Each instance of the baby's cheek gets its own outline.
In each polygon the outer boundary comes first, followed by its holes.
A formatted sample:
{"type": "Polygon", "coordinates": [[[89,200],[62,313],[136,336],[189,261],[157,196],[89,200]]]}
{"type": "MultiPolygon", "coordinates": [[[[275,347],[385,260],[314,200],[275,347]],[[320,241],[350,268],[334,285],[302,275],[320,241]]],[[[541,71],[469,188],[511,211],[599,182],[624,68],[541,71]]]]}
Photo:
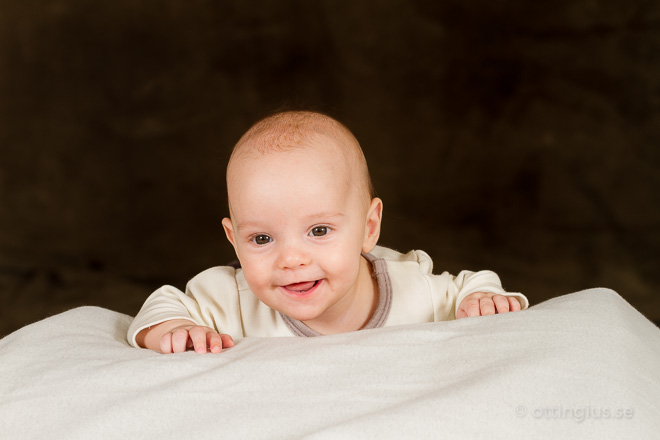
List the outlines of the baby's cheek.
{"type": "Polygon", "coordinates": [[[255,294],[262,290],[263,290],[264,286],[268,285],[269,278],[265,276],[265,271],[257,267],[252,266],[254,265],[249,265],[247,268],[243,267],[243,273],[246,280],[251,289],[255,294]]]}

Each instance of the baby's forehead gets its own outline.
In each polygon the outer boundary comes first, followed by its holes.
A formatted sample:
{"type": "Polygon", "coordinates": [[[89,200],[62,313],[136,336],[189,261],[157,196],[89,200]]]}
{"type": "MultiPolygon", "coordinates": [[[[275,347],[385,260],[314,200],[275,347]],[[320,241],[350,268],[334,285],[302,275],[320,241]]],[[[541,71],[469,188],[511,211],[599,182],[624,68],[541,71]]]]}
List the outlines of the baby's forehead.
{"type": "Polygon", "coordinates": [[[239,185],[243,187],[257,181],[263,182],[273,179],[273,185],[281,185],[280,179],[285,174],[288,181],[296,181],[301,185],[323,181],[329,186],[342,188],[346,192],[359,172],[359,167],[342,146],[338,145],[330,139],[320,136],[303,144],[292,145],[286,148],[272,149],[262,152],[255,148],[246,149],[238,157],[234,158],[230,167],[227,171],[228,186],[239,185]]]}

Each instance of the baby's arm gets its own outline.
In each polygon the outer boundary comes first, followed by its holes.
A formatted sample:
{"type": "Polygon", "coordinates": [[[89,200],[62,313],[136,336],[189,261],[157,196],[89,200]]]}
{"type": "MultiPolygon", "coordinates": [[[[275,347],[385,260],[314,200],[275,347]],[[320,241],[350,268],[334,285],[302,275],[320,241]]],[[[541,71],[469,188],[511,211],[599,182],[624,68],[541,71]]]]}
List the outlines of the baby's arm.
{"type": "Polygon", "coordinates": [[[519,311],[521,308],[521,303],[516,297],[510,296],[506,296],[489,292],[476,292],[468,295],[462,300],[456,312],[456,319],[467,317],[478,316],[482,316],[505,313],[512,311],[519,311]]]}
{"type": "Polygon", "coordinates": [[[446,272],[440,275],[429,275],[427,279],[430,283],[434,297],[435,312],[434,321],[441,321],[460,318],[470,316],[477,316],[475,306],[479,307],[478,315],[487,314],[491,311],[501,313],[508,309],[510,311],[526,309],[529,305],[525,296],[519,293],[506,291],[502,286],[499,278],[496,273],[487,270],[475,272],[465,270],[460,272],[456,277],[446,272]],[[482,313],[481,304],[481,297],[485,298],[483,304],[485,313],[482,313]]]}
{"type": "Polygon", "coordinates": [[[142,330],[136,335],[136,341],[139,346],[164,353],[180,353],[192,348],[197,353],[206,353],[207,349],[213,353],[217,353],[221,352],[222,348],[228,348],[234,345],[233,339],[228,334],[220,334],[210,327],[200,326],[189,320],[181,319],[170,320],[142,330]]]}
{"type": "Polygon", "coordinates": [[[217,267],[205,271],[195,277],[187,284],[185,293],[172,286],[164,286],[158,289],[149,296],[127,330],[127,340],[131,346],[147,348],[165,353],[177,353],[191,348],[198,352],[207,352],[209,346],[211,352],[220,351],[215,348],[220,337],[220,349],[233,346],[232,338],[217,332],[221,332],[236,338],[243,337],[243,327],[235,269],[227,267],[217,267]]]}

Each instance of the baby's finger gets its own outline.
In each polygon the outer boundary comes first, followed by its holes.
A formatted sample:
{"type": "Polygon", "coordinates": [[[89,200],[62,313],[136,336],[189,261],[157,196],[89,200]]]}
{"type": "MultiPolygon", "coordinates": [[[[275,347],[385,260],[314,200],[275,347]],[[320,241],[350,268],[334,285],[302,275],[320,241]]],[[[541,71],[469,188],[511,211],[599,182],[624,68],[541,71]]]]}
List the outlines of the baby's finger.
{"type": "Polygon", "coordinates": [[[509,303],[510,309],[510,311],[520,311],[521,309],[521,305],[519,300],[515,297],[507,297],[509,303]]]}
{"type": "Polygon", "coordinates": [[[167,354],[172,353],[172,334],[168,332],[161,337],[160,342],[160,349],[161,353],[167,354]]]}
{"type": "Polygon", "coordinates": [[[191,341],[190,348],[193,348],[196,353],[207,353],[207,332],[209,332],[209,329],[204,327],[194,327],[189,330],[189,336],[191,341]]]}
{"type": "Polygon", "coordinates": [[[496,295],[492,297],[497,313],[506,313],[510,310],[508,298],[502,295],[496,295]]]}
{"type": "Polygon", "coordinates": [[[234,342],[232,337],[230,335],[226,334],[220,334],[221,338],[223,346],[223,347],[228,348],[232,347],[234,346],[234,342]]]}
{"type": "Polygon", "coordinates": [[[172,353],[181,353],[186,351],[188,343],[189,334],[187,329],[176,329],[171,333],[172,335],[171,339],[172,343],[172,353]]]}
{"type": "Polygon", "coordinates": [[[223,346],[223,342],[221,337],[222,336],[215,332],[206,332],[206,338],[209,349],[210,347],[210,352],[215,353],[221,353],[223,346]]]}
{"type": "Polygon", "coordinates": [[[479,304],[480,302],[480,307],[481,315],[483,316],[492,315],[496,313],[494,302],[493,304],[493,299],[489,297],[485,297],[480,299],[479,304]]]}

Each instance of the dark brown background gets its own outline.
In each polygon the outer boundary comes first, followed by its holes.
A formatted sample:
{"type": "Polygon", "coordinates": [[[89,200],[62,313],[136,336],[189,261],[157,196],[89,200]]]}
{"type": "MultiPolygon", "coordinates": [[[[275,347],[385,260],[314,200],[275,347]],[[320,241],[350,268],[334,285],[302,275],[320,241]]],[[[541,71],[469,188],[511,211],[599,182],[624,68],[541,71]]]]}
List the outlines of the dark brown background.
{"type": "Polygon", "coordinates": [[[0,0],[0,256],[1,334],[65,309],[89,303],[134,315],[149,292],[166,282],[180,287],[200,270],[234,259],[219,222],[227,211],[223,170],[230,147],[255,119],[284,105],[311,107],[331,113],[349,126],[361,141],[386,210],[381,243],[402,250],[421,248],[433,255],[437,271],[490,268],[498,271],[508,289],[525,292],[533,302],[591,287],[612,287],[652,320],[660,319],[659,281],[660,213],[660,2],[637,0],[559,0],[542,5],[528,1],[267,1],[165,0],[65,1],[0,0]]]}

